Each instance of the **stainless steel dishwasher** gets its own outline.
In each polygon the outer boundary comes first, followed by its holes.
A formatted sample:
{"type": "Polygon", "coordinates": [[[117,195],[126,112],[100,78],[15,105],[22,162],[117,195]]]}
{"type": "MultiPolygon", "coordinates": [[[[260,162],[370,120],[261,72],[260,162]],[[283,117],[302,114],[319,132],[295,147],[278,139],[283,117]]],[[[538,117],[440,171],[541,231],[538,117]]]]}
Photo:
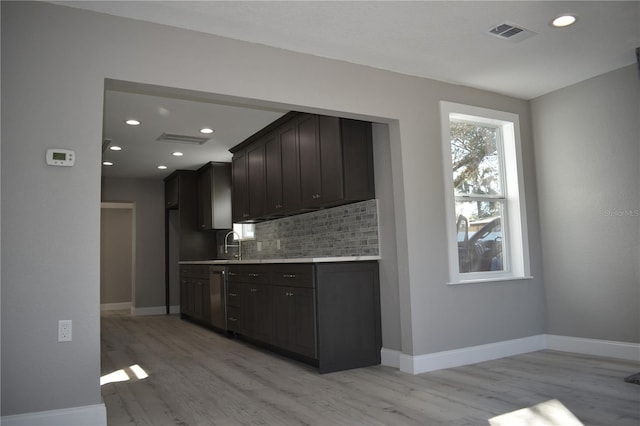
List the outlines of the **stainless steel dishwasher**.
{"type": "Polygon", "coordinates": [[[226,316],[226,290],[227,270],[227,266],[209,266],[210,297],[211,313],[211,325],[222,330],[227,330],[226,316]]]}

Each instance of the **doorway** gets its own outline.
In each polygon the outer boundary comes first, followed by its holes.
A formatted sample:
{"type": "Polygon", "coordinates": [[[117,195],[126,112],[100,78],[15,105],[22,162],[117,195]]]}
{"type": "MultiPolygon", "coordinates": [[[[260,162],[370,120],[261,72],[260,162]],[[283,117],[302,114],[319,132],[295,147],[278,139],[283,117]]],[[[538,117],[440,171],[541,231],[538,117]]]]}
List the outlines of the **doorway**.
{"type": "Polygon", "coordinates": [[[134,304],[135,275],[134,270],[135,260],[135,205],[131,203],[101,203],[100,268],[100,303],[101,311],[122,310],[132,311],[134,304]]]}

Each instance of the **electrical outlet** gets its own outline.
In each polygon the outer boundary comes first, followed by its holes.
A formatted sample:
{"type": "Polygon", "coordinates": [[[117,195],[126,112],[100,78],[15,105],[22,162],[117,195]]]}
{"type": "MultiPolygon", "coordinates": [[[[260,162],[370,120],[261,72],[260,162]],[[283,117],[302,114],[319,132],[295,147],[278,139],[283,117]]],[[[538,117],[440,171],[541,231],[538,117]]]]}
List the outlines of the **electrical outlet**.
{"type": "Polygon", "coordinates": [[[58,325],[58,341],[63,342],[72,341],[72,320],[59,320],[58,325]]]}
{"type": "Polygon", "coordinates": [[[276,241],[276,246],[277,250],[280,250],[281,248],[280,240],[278,238],[276,241]]]}
{"type": "Polygon", "coordinates": [[[262,242],[258,241],[257,244],[257,251],[262,251],[262,242]]]}

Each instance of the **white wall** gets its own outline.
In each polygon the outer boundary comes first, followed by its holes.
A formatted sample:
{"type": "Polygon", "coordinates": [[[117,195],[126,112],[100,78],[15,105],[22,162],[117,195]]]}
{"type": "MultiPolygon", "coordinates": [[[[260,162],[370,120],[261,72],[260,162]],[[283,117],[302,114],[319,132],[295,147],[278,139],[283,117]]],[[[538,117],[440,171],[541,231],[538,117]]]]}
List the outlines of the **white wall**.
{"type": "Polygon", "coordinates": [[[542,234],[545,285],[547,306],[548,333],[556,335],[640,343],[640,82],[637,66],[630,66],[591,79],[536,99],[532,103],[542,234]]]}
{"type": "Polygon", "coordinates": [[[388,122],[396,237],[397,258],[381,260],[396,263],[402,352],[419,355],[544,333],[543,295],[529,104],[523,101],[477,90],[173,28],[42,3],[2,3],[2,267],[2,415],[100,403],[99,374],[99,231],[101,130],[104,78],[131,81],[250,99],[280,107],[388,122]],[[440,99],[518,113],[521,121],[533,280],[472,285],[447,286],[446,236],[439,117],[440,99]],[[78,153],[75,168],[48,168],[43,161],[45,149],[54,146],[73,149],[78,153]],[[74,341],[69,344],[57,344],[55,325],[58,319],[74,319],[74,341]]]}

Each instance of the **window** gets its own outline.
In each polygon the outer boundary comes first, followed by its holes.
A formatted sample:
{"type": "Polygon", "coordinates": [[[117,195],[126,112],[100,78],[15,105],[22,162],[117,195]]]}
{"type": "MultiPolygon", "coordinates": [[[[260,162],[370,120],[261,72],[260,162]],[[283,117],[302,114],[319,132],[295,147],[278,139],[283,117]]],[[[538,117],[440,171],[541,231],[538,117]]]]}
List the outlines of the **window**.
{"type": "Polygon", "coordinates": [[[235,240],[251,240],[255,239],[255,224],[243,224],[233,223],[233,230],[238,236],[234,235],[233,238],[235,240]]]}
{"type": "Polygon", "coordinates": [[[446,191],[447,228],[450,278],[451,283],[523,278],[529,275],[524,196],[521,173],[520,145],[518,116],[514,114],[441,101],[443,151],[446,191]]]}

